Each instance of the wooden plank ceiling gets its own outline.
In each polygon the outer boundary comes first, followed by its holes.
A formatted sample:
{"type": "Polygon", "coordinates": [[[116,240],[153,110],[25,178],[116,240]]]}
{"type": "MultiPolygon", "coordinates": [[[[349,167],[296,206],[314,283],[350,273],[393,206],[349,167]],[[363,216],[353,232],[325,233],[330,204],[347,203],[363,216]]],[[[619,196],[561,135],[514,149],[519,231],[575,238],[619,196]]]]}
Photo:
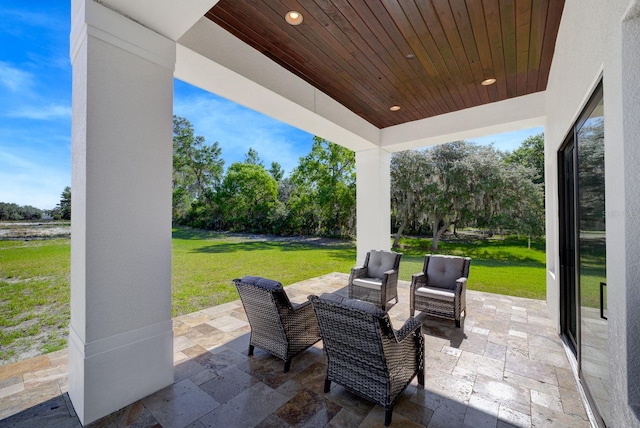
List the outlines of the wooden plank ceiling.
{"type": "Polygon", "coordinates": [[[386,127],[545,90],[553,55],[557,33],[565,0],[296,0],[220,0],[205,16],[285,68],[319,89],[378,128],[386,127]],[[292,10],[300,12],[304,19],[302,24],[293,27],[284,20],[285,13],[292,10]],[[496,83],[489,86],[480,85],[482,80],[495,77],[496,83]],[[400,106],[399,111],[391,111],[390,106],[400,106]]]}

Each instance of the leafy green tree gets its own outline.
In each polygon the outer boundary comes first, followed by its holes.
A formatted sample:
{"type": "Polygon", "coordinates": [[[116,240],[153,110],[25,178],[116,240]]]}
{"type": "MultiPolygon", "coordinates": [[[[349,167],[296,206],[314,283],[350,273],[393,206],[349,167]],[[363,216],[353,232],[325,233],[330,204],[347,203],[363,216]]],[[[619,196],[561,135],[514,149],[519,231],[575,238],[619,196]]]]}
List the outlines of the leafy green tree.
{"type": "Polygon", "coordinates": [[[250,147],[246,155],[245,154],[245,159],[244,163],[249,164],[261,166],[265,166],[263,162],[259,156],[257,151],[250,147]]]}
{"type": "Polygon", "coordinates": [[[258,232],[270,232],[269,220],[272,215],[272,210],[276,207],[277,199],[277,183],[261,165],[236,162],[232,164],[227,172],[217,196],[220,208],[226,225],[232,230],[258,232]]]}
{"type": "Polygon", "coordinates": [[[14,203],[6,203],[0,202],[0,221],[37,220],[41,219],[44,211],[29,205],[24,206],[20,206],[14,203]]]}
{"type": "Polygon", "coordinates": [[[398,228],[394,246],[408,224],[415,222],[428,225],[432,235],[432,251],[437,251],[439,240],[445,232],[453,228],[472,226],[494,230],[506,228],[536,236],[544,229],[544,212],[542,208],[543,195],[539,184],[534,183],[535,170],[516,163],[506,163],[503,154],[490,146],[478,146],[462,141],[433,147],[425,150],[393,154],[391,165],[392,209],[398,228]]]}
{"type": "Polygon", "coordinates": [[[68,186],[66,186],[61,194],[60,202],[56,206],[51,212],[54,219],[71,220],[71,188],[68,186]]]}
{"type": "Polygon", "coordinates": [[[281,182],[284,176],[284,171],[279,163],[275,161],[271,163],[271,167],[268,171],[271,175],[278,183],[281,182]]]}
{"type": "Polygon", "coordinates": [[[390,174],[391,182],[391,200],[392,216],[397,224],[397,230],[392,247],[397,249],[400,238],[405,230],[411,223],[424,221],[426,217],[426,196],[431,183],[430,178],[433,174],[433,166],[430,160],[428,153],[423,150],[410,150],[392,154],[391,160],[390,174]]]}
{"type": "Polygon", "coordinates": [[[302,221],[306,223],[317,220],[317,234],[331,236],[348,236],[353,234],[355,230],[355,153],[350,150],[316,136],[313,141],[311,152],[300,160],[299,164],[292,173],[292,180],[296,187],[296,193],[289,206],[294,208],[303,217],[302,221]],[[301,204],[308,204],[305,209],[301,204]]]}
{"type": "Polygon", "coordinates": [[[213,197],[216,187],[220,184],[223,173],[224,160],[220,158],[221,150],[217,141],[210,145],[206,144],[205,138],[201,136],[195,136],[192,124],[185,118],[174,115],[173,122],[173,221],[185,221],[190,215],[193,219],[194,213],[202,210],[209,211],[213,209],[213,197]]]}
{"type": "Polygon", "coordinates": [[[506,160],[507,163],[516,163],[528,168],[532,168],[535,172],[534,179],[534,183],[539,184],[544,184],[544,132],[530,137],[529,137],[521,143],[521,145],[515,150],[507,155],[506,160]]]}

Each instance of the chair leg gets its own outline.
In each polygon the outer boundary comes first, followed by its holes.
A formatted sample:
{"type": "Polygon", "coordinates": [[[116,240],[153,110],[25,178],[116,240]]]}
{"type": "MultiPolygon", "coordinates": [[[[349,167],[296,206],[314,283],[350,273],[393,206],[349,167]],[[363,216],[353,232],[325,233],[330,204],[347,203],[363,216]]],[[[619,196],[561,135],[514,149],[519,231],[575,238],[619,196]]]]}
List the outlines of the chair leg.
{"type": "Polygon", "coordinates": [[[388,407],[385,407],[385,420],[384,424],[385,426],[389,426],[391,422],[392,418],[393,405],[389,405],[388,407]]]}
{"type": "Polygon", "coordinates": [[[425,382],[424,376],[424,372],[423,370],[419,370],[417,374],[417,376],[418,384],[424,386],[425,382]]]}
{"type": "Polygon", "coordinates": [[[460,319],[456,319],[455,322],[456,327],[459,328],[461,327],[461,323],[460,319]]]}
{"type": "Polygon", "coordinates": [[[330,390],[331,381],[327,378],[325,380],[324,389],[324,393],[328,393],[330,390]]]}
{"type": "Polygon", "coordinates": [[[248,350],[248,356],[252,356],[254,352],[254,346],[250,344],[248,350]]]}
{"type": "Polygon", "coordinates": [[[284,373],[285,373],[289,372],[291,364],[291,359],[286,359],[284,365],[284,373]]]}

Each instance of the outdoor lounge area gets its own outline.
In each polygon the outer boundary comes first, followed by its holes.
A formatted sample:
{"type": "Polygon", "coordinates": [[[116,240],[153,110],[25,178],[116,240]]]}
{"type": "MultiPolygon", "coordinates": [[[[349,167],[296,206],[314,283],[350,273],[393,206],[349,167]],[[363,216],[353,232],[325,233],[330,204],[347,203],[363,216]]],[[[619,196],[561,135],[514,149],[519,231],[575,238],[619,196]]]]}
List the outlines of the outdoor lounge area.
{"type": "MultiPolygon", "coordinates": [[[[586,427],[590,425],[561,341],[549,318],[546,302],[469,290],[461,328],[456,328],[453,320],[434,318],[418,313],[425,344],[425,388],[420,389],[415,378],[396,402],[391,426],[467,427],[586,427]]],[[[326,369],[322,340],[295,357],[288,373],[283,373],[283,361],[256,347],[253,356],[247,356],[250,329],[240,299],[173,319],[174,381],[172,385],[88,425],[94,427],[252,427],[358,427],[384,426],[384,410],[334,384],[328,394],[323,392],[326,369]]],[[[0,367],[0,426],[23,427],[45,426],[81,427],[67,393],[67,350],[0,367]]],[[[348,274],[332,273],[285,287],[286,293],[293,302],[303,303],[308,296],[331,292],[347,297],[348,274]]],[[[409,316],[409,282],[398,281],[399,304],[390,303],[388,308],[394,328],[399,329],[409,316]]]]}
{"type": "MultiPolygon", "coordinates": [[[[282,360],[256,352],[248,359],[246,323],[238,306],[212,319],[224,306],[173,320],[171,316],[172,124],[175,79],[199,88],[354,151],[356,167],[356,265],[361,265],[370,249],[390,250],[391,218],[391,160],[393,153],[535,127],[544,127],[546,301],[532,302],[468,292],[460,330],[451,319],[423,326],[427,353],[424,392],[411,385],[394,408],[393,425],[410,420],[436,426],[445,419],[453,426],[483,418],[493,427],[502,419],[526,426],[567,426],[586,423],[573,375],[579,376],[597,427],[640,427],[640,286],[640,244],[640,184],[638,180],[640,96],[640,0],[369,2],[344,1],[240,2],[228,0],[72,0],[70,43],[73,88],[71,133],[73,206],[72,213],[68,366],[50,367],[46,356],[41,369],[68,371],[68,401],[60,400],[49,407],[61,412],[72,407],[85,426],[130,406],[115,418],[153,417],[162,425],[216,424],[217,417],[229,424],[319,425],[330,421],[338,425],[382,424],[382,409],[355,402],[335,385],[323,396],[320,343],[294,358],[289,374],[282,375],[282,360]],[[222,376],[222,365],[238,376],[240,385],[206,376],[222,376]],[[594,263],[588,237],[597,237],[599,261],[594,263]],[[558,340],[562,334],[573,351],[567,360],[558,340]],[[291,11],[301,19],[291,24],[285,17],[291,11]],[[318,363],[317,384],[309,377],[318,363]]],[[[2,392],[16,391],[2,398],[3,405],[33,407],[25,397],[37,378],[11,367],[3,368],[2,392]]],[[[399,286],[399,303],[389,309],[399,321],[410,314],[406,283],[399,286]]],[[[293,297],[304,300],[308,294],[330,290],[329,280],[322,279],[293,297]]],[[[56,380],[50,387],[36,402],[46,401],[61,393],[56,380]]],[[[344,277],[335,288],[348,285],[344,277]]]]}

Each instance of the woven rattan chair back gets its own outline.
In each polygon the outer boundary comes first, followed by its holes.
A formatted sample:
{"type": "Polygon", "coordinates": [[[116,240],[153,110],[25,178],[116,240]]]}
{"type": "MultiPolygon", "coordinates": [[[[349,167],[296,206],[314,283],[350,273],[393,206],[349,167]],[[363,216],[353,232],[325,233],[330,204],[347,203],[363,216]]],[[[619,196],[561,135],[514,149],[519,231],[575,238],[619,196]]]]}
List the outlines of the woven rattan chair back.
{"type": "Polygon", "coordinates": [[[318,321],[327,358],[327,373],[324,392],[328,392],[332,381],[370,401],[385,407],[385,425],[389,424],[392,416],[393,404],[413,378],[418,375],[420,385],[424,385],[423,364],[423,350],[424,344],[419,323],[411,318],[399,332],[393,330],[388,314],[368,303],[349,299],[344,300],[346,304],[317,297],[310,296],[318,321]],[[363,307],[362,302],[371,307],[362,310],[352,307],[357,306],[363,307]]]}
{"type": "Polygon", "coordinates": [[[260,348],[285,361],[284,372],[289,371],[292,358],[320,340],[319,330],[311,304],[307,302],[301,305],[292,305],[280,283],[258,277],[245,277],[234,281],[246,313],[251,329],[250,345],[248,354],[253,355],[254,346],[260,348]]]}

